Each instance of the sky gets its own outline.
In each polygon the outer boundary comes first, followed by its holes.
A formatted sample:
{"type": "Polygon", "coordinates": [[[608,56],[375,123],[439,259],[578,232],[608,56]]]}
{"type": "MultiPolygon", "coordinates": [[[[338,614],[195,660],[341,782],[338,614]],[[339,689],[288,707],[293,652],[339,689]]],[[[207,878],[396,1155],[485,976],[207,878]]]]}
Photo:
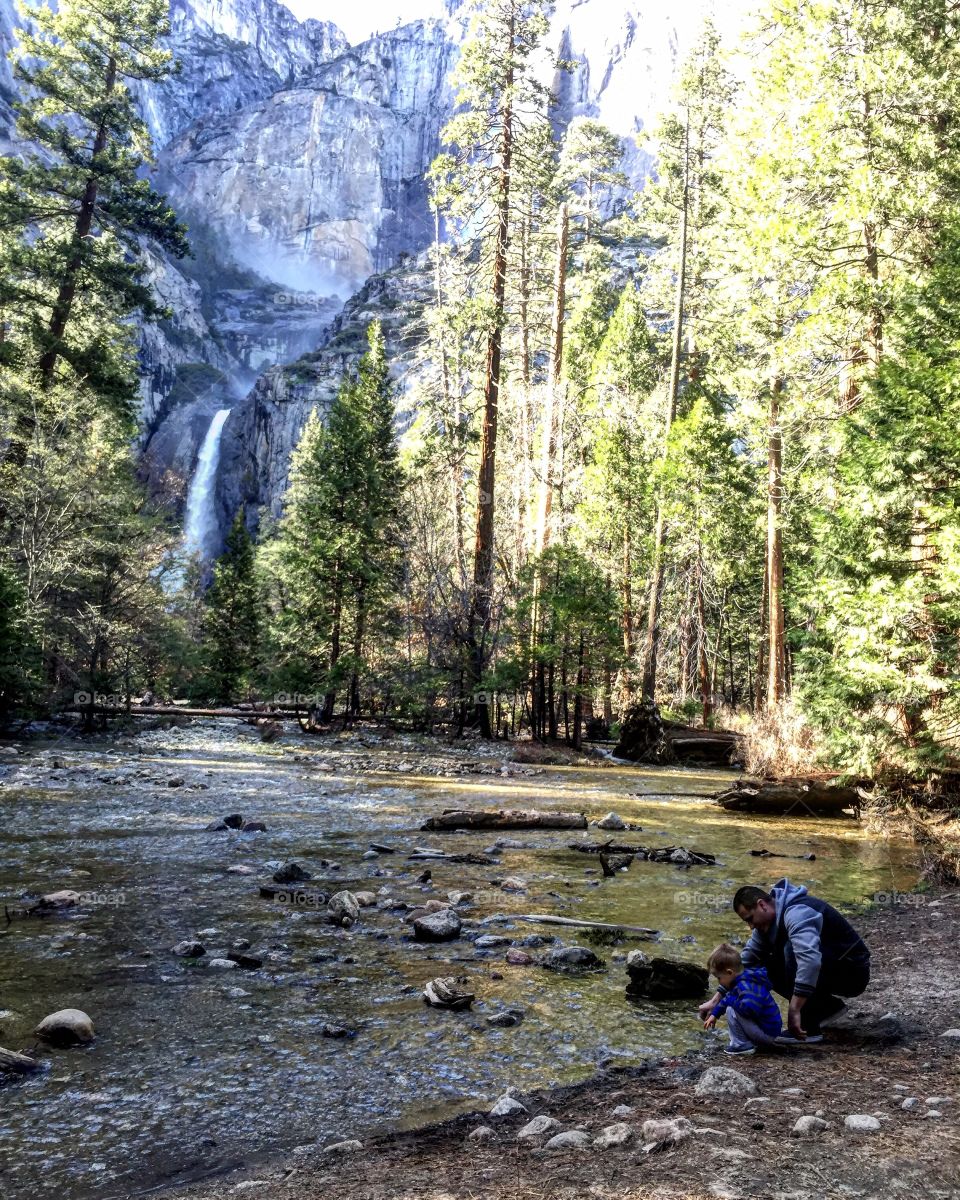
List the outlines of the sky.
{"type": "Polygon", "coordinates": [[[331,21],[342,29],[353,45],[365,40],[375,32],[383,32],[401,24],[420,18],[441,15],[443,11],[443,0],[350,0],[346,3],[335,3],[331,0],[281,0],[301,20],[309,18],[331,21]]]}

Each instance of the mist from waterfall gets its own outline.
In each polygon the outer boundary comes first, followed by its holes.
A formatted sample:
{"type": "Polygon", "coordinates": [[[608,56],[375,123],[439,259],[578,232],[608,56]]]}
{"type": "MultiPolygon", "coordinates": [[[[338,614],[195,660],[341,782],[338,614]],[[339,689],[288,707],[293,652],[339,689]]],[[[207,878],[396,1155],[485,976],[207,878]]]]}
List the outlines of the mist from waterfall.
{"type": "Polygon", "coordinates": [[[184,522],[183,553],[188,558],[198,557],[203,564],[213,558],[218,548],[217,542],[218,528],[215,505],[214,489],[219,462],[222,431],[231,409],[219,409],[214,416],[201,445],[195,470],[188,489],[184,522]]]}

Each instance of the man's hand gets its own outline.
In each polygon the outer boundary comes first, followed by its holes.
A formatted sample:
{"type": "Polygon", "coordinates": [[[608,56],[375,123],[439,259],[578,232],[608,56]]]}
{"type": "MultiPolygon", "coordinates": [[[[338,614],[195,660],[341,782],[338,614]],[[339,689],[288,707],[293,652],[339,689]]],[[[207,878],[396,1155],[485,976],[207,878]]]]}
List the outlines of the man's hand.
{"type": "Polygon", "coordinates": [[[704,1029],[708,1030],[714,1028],[717,1023],[717,1018],[711,1014],[706,1017],[704,1021],[704,1029]]]}
{"type": "Polygon", "coordinates": [[[807,1036],[801,1025],[801,1011],[806,1001],[806,997],[793,996],[790,1001],[788,1009],[787,1022],[788,1031],[790,1035],[800,1040],[804,1040],[807,1036]]]}
{"type": "Polygon", "coordinates": [[[698,1006],[698,1011],[701,1019],[705,1021],[709,1014],[722,997],[718,990],[710,999],[698,1006]]]}

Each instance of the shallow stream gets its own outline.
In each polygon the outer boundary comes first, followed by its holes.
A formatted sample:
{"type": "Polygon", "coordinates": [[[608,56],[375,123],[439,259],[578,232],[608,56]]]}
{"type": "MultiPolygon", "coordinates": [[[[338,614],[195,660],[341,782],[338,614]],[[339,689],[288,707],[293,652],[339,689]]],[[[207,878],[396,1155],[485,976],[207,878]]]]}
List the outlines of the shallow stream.
{"type": "Polygon", "coordinates": [[[321,741],[293,735],[266,747],[248,727],[227,720],[141,734],[122,742],[28,746],[0,754],[0,893],[13,919],[0,922],[0,1046],[26,1049],[38,1019],[62,1007],[80,1007],[93,1017],[98,1037],[89,1049],[45,1051],[50,1071],[0,1088],[0,1192],[6,1200],[107,1200],[291,1147],[361,1136],[372,1126],[410,1126],[483,1106],[511,1084],[522,1091],[584,1078],[606,1063],[629,1063],[695,1048],[706,1039],[691,1004],[628,1003],[622,955],[639,942],[596,949],[609,965],[604,974],[575,978],[504,962],[504,948],[481,952],[468,940],[420,947],[384,896],[413,904],[467,890],[474,900],[460,906],[465,931],[504,933],[518,943],[534,933],[588,945],[575,931],[521,922],[510,915],[546,913],[662,930],[657,953],[703,962],[717,941],[746,933],[728,906],[734,888],[744,882],[768,883],[785,874],[840,905],[862,905],[877,893],[909,889],[916,880],[910,846],[866,835],[852,820],[749,818],[722,812],[702,797],[731,777],[721,772],[607,766],[532,768],[473,760],[487,775],[462,766],[465,753],[411,738],[361,735],[321,741]],[[497,850],[497,867],[407,860],[415,847],[484,852],[497,838],[489,833],[421,834],[422,820],[446,807],[581,809],[593,820],[613,810],[643,830],[615,836],[653,846],[681,845],[714,853],[718,864],[690,869],[638,860],[613,879],[602,879],[595,859],[567,847],[591,834],[512,832],[501,835],[523,847],[497,850]],[[385,890],[352,931],[335,930],[310,911],[261,900],[258,885],[289,859],[303,864],[318,888],[385,890]],[[266,960],[260,971],[214,970],[171,954],[173,944],[196,935],[211,951],[244,939],[266,960]],[[478,999],[470,1013],[431,1010],[420,997],[428,978],[464,974],[478,999]],[[24,897],[67,888],[83,893],[84,902],[65,916],[23,918],[24,897]],[[265,821],[267,833],[208,832],[210,820],[234,812],[265,821]],[[508,1007],[524,1010],[516,1027],[491,1028],[486,1017],[508,1007]],[[349,1040],[322,1036],[327,1021],[357,1031],[349,1040]],[[372,842],[390,844],[397,852],[364,859],[372,842]],[[504,892],[497,880],[522,878],[526,891],[504,892]],[[763,860],[749,854],[760,848],[791,857],[763,860]],[[227,873],[236,864],[253,868],[253,875],[227,873]],[[431,884],[415,882],[429,868],[431,884]]]}

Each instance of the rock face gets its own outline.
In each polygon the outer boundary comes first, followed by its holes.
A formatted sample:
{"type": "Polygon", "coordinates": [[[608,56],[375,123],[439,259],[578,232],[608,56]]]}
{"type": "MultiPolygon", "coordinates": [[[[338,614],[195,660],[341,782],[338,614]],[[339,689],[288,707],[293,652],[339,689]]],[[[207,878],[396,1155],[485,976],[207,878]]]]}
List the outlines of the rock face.
{"type": "Polygon", "coordinates": [[[47,1015],[35,1029],[35,1036],[53,1045],[66,1047],[91,1042],[95,1035],[94,1027],[91,1018],[81,1010],[69,1008],[47,1015]]]}

